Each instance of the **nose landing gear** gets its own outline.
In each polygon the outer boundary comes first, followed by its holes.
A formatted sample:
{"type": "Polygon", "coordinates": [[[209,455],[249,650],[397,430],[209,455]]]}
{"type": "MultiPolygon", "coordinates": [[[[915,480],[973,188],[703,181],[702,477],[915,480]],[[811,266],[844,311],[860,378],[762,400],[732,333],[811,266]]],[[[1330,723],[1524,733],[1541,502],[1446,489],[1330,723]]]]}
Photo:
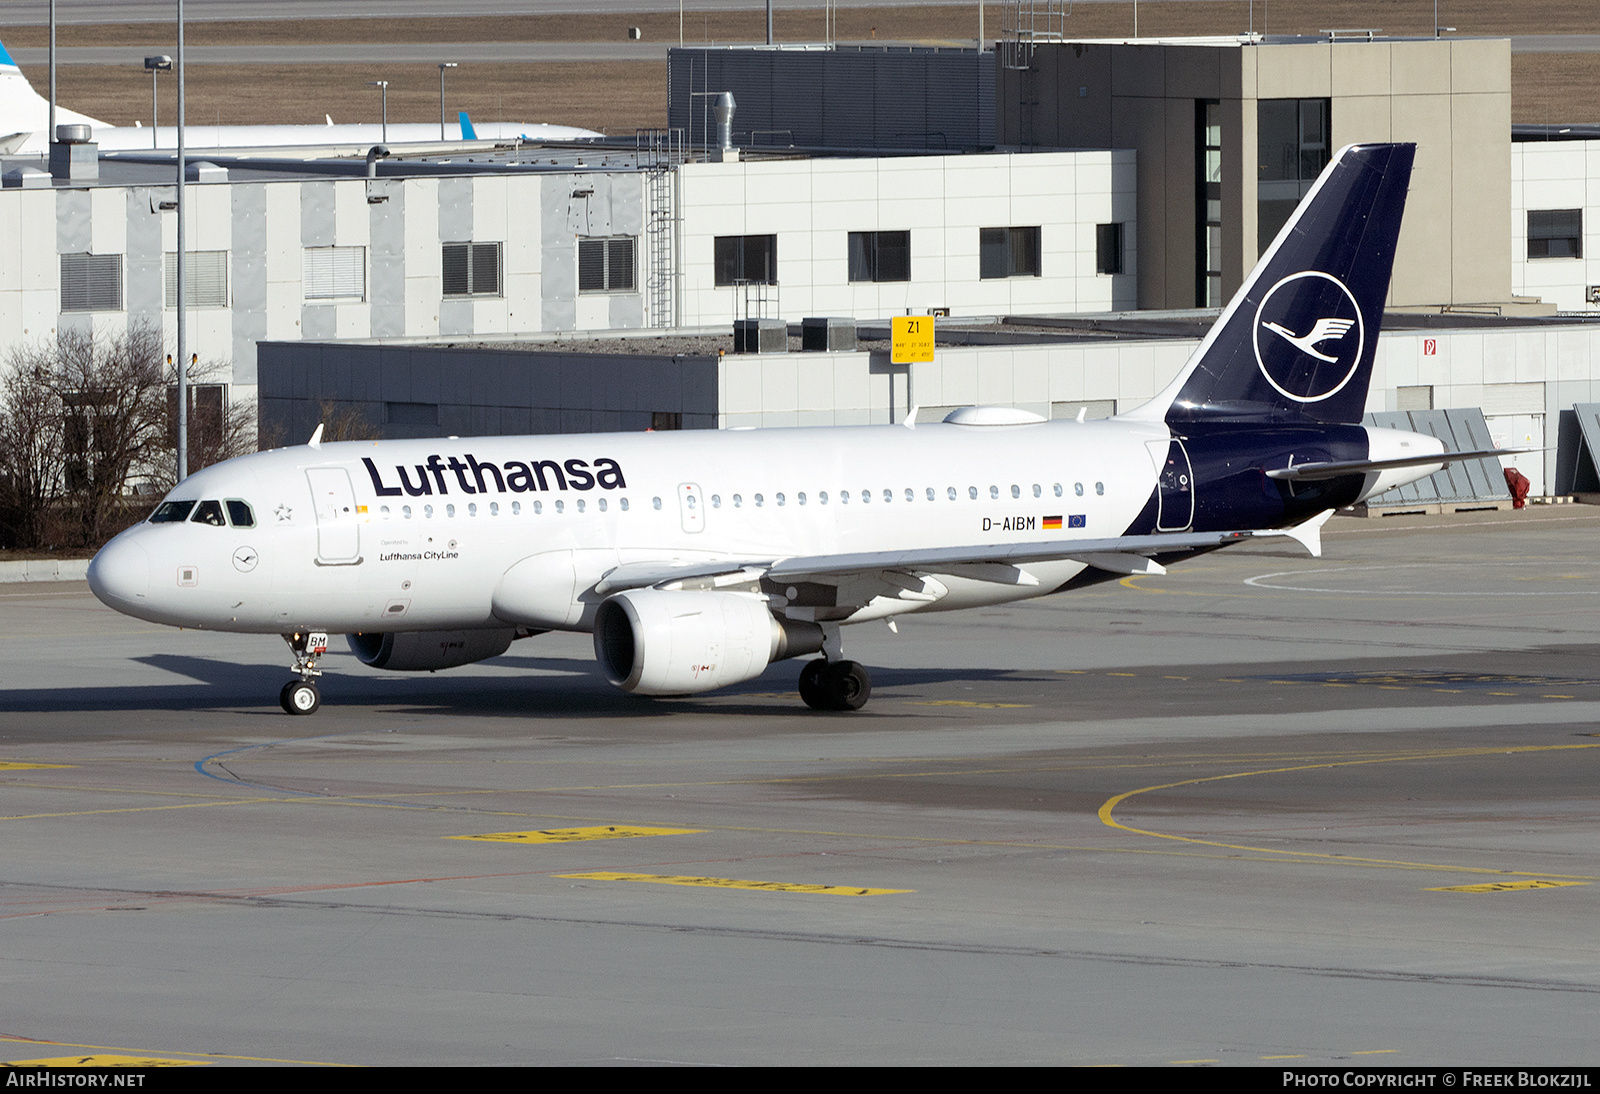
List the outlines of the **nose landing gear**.
{"type": "Polygon", "coordinates": [[[294,670],[300,674],[300,679],[288,681],[280,691],[280,705],[290,715],[311,715],[320,708],[320,693],[313,679],[322,674],[316,666],[318,658],[326,652],[328,641],[326,632],[298,632],[282,636],[295,656],[294,670]]]}

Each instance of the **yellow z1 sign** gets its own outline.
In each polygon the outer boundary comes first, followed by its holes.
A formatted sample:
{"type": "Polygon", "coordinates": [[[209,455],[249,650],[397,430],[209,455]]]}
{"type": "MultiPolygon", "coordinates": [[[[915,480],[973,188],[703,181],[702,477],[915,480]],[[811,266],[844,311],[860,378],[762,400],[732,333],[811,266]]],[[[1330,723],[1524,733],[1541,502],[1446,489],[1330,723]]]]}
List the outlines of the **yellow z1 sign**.
{"type": "Polygon", "coordinates": [[[934,360],[934,329],[935,321],[933,316],[892,316],[891,364],[930,362],[934,360]]]}

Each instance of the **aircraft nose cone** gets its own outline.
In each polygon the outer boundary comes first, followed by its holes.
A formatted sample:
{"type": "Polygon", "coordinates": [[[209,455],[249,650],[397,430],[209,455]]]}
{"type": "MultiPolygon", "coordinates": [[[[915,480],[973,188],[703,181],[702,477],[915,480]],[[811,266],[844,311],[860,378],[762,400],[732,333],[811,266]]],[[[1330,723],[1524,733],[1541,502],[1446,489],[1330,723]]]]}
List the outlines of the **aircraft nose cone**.
{"type": "Polygon", "coordinates": [[[151,568],[150,558],[143,546],[124,535],[114,539],[97,553],[90,563],[87,575],[91,590],[107,606],[121,610],[144,603],[148,594],[151,568]]]}

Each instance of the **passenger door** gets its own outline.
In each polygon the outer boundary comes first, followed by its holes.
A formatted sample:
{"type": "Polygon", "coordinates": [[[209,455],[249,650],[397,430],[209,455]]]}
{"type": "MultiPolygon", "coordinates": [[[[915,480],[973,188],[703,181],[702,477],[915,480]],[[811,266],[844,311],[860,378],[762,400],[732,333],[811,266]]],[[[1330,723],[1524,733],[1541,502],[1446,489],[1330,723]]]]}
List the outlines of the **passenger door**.
{"type": "Polygon", "coordinates": [[[314,502],[318,534],[317,563],[323,565],[352,565],[360,562],[359,530],[360,520],[352,485],[347,471],[342,468],[313,468],[306,471],[314,502]]]}

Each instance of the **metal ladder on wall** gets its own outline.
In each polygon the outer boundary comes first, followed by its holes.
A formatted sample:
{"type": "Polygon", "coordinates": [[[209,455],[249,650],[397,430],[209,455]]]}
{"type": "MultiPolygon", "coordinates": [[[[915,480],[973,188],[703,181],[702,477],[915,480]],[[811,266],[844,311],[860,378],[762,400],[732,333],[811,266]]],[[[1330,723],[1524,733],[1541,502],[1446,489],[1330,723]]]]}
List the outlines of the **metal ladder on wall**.
{"type": "Polygon", "coordinates": [[[646,218],[645,222],[647,323],[650,327],[669,328],[674,325],[675,267],[674,256],[677,222],[673,198],[673,182],[676,170],[684,161],[685,135],[683,129],[641,129],[636,132],[636,155],[638,164],[646,178],[646,218]]]}
{"type": "Polygon", "coordinates": [[[1000,68],[1018,73],[1021,107],[1019,145],[1027,146],[1035,143],[1034,110],[1038,103],[1035,72],[1032,66],[1034,51],[1040,43],[1064,41],[1066,37],[1066,19],[1071,10],[1071,0],[1007,0],[1002,19],[1002,36],[997,42],[1000,68]]]}

